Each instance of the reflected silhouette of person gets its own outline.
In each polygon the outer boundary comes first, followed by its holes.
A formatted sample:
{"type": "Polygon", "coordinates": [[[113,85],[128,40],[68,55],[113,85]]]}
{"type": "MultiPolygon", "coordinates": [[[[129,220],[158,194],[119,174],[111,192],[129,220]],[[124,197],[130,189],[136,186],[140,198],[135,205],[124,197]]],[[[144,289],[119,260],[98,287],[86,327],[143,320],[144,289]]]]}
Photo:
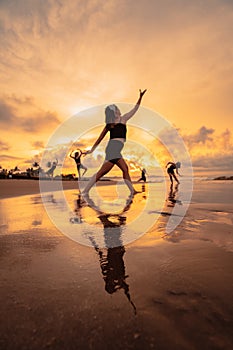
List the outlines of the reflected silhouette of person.
{"type": "Polygon", "coordinates": [[[170,180],[173,185],[173,177],[177,183],[178,184],[180,183],[179,180],[178,180],[176,175],[177,173],[177,175],[181,176],[178,171],[178,170],[181,166],[181,163],[179,162],[176,163],[172,162],[168,162],[166,166],[168,175],[169,175],[170,180]],[[175,172],[176,170],[176,174],[175,174],[174,170],[175,172]]]}
{"type": "MultiPolygon", "coordinates": [[[[105,289],[107,293],[112,294],[121,289],[123,290],[127,298],[131,304],[134,310],[135,315],[136,313],[136,307],[132,301],[129,291],[129,286],[125,279],[130,276],[127,276],[125,270],[125,266],[123,258],[125,251],[121,238],[123,225],[125,225],[126,221],[126,217],[121,214],[108,214],[100,213],[95,209],[99,215],[97,216],[103,225],[104,230],[104,234],[105,244],[107,248],[100,249],[93,236],[88,236],[99,257],[100,266],[103,277],[105,284],[105,289]]],[[[131,202],[127,202],[123,212],[129,210],[132,200],[131,202]]]]}
{"type": "Polygon", "coordinates": [[[81,212],[81,208],[83,207],[83,202],[82,198],[80,194],[78,194],[78,199],[76,201],[76,206],[74,211],[75,211],[76,216],[71,218],[70,217],[70,222],[73,223],[80,224],[84,221],[83,220],[81,212]]]}
{"type": "Polygon", "coordinates": [[[145,200],[147,198],[146,191],[146,185],[144,184],[142,184],[142,188],[141,191],[143,195],[142,196],[143,199],[145,200]]]}
{"type": "Polygon", "coordinates": [[[168,202],[169,202],[168,206],[170,207],[174,207],[176,203],[177,204],[182,205],[182,201],[181,201],[177,199],[176,198],[176,197],[178,193],[178,185],[176,185],[173,189],[173,182],[170,187],[170,190],[168,196],[168,202]]]}

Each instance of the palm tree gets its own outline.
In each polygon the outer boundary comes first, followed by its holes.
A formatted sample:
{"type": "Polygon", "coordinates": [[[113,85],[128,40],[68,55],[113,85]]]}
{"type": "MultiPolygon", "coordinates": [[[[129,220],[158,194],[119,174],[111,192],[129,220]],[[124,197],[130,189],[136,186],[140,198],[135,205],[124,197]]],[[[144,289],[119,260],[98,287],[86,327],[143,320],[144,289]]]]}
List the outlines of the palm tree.
{"type": "Polygon", "coordinates": [[[39,163],[35,161],[32,165],[33,167],[38,168],[39,167],[39,163]]]}
{"type": "Polygon", "coordinates": [[[31,176],[38,176],[39,174],[40,165],[39,164],[36,160],[32,165],[32,168],[31,169],[27,169],[27,171],[30,175],[31,176]]]}

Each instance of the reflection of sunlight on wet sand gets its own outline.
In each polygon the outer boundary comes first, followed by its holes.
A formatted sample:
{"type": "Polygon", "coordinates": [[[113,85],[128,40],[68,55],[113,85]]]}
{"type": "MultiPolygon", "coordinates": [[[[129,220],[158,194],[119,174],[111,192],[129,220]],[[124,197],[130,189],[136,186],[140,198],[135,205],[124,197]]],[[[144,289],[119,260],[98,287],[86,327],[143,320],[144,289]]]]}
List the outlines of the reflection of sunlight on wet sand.
{"type": "MultiPolygon", "coordinates": [[[[26,233],[30,234],[32,231],[36,231],[41,230],[42,234],[46,227],[46,235],[62,235],[59,231],[54,229],[54,226],[47,214],[42,204],[40,195],[35,195],[31,196],[24,196],[6,199],[2,200],[0,203],[1,212],[0,223],[0,234],[17,234],[26,233]]],[[[48,201],[53,201],[53,195],[47,195],[48,201]]]]}
{"type": "Polygon", "coordinates": [[[139,238],[141,239],[136,240],[136,241],[129,244],[130,247],[139,247],[137,248],[144,247],[151,247],[160,244],[164,242],[164,240],[161,236],[161,232],[156,231],[156,225],[149,229],[149,231],[143,236],[139,238]]]}
{"type": "MultiPolygon", "coordinates": [[[[114,215],[119,214],[123,212],[127,204],[131,202],[128,196],[126,184],[118,184],[118,186],[113,185],[101,186],[97,187],[90,192],[90,196],[94,201],[100,212],[110,213],[114,215]]],[[[145,207],[147,201],[148,193],[148,189],[145,185],[144,191],[133,197],[132,204],[130,208],[127,212],[127,223],[134,221],[143,211],[145,207]]],[[[95,210],[90,207],[86,205],[85,201],[83,199],[82,206],[82,213],[87,223],[95,225],[98,224],[97,214],[95,210]]],[[[64,192],[66,200],[71,210],[74,210],[75,202],[78,197],[78,190],[75,194],[73,190],[64,192]]],[[[135,186],[140,192],[143,185],[137,185],[139,186],[135,186]]]]}
{"type": "MultiPolygon", "coordinates": [[[[228,203],[221,203],[221,197],[216,198],[216,203],[192,203],[186,215],[181,223],[173,232],[162,235],[163,239],[174,243],[178,243],[185,240],[192,240],[208,242],[227,251],[233,251],[233,230],[232,232],[233,217],[232,204],[228,203]]],[[[160,217],[159,221],[161,225],[160,233],[164,232],[164,221],[167,219],[160,217]]],[[[209,198],[205,195],[204,199],[206,200],[209,198]]]]}
{"type": "MultiPolygon", "coordinates": [[[[40,195],[36,195],[32,196],[24,196],[6,199],[0,201],[0,210],[1,214],[0,229],[1,229],[0,234],[17,234],[26,233],[30,234],[31,230],[39,230],[42,226],[48,228],[50,227],[53,228],[53,225],[50,220],[42,204],[40,195]]],[[[53,196],[48,194],[48,201],[53,201],[53,196]]],[[[58,231],[53,230],[53,237],[56,231],[56,235],[60,235],[58,231]]]]}
{"type": "Polygon", "coordinates": [[[212,222],[224,224],[231,225],[233,224],[233,217],[232,213],[223,212],[219,212],[215,211],[211,216],[212,217],[208,219],[202,218],[204,219],[199,219],[193,222],[193,225],[197,225],[201,224],[205,222],[212,222]]]}
{"type": "Polygon", "coordinates": [[[151,226],[155,223],[159,216],[164,203],[164,182],[157,184],[135,184],[135,189],[140,192],[132,198],[129,198],[128,190],[125,184],[117,184],[117,188],[113,185],[100,186],[97,193],[96,188],[90,191],[89,197],[83,198],[79,191],[73,190],[68,190],[63,193],[59,192],[54,192],[54,197],[57,204],[47,203],[46,208],[54,224],[65,234],[72,239],[84,245],[90,245],[90,235],[93,235],[100,247],[104,247],[106,242],[104,236],[104,228],[101,219],[101,215],[108,215],[108,218],[111,222],[112,237],[116,236],[114,226],[120,218],[121,222],[120,227],[122,243],[124,245],[136,240],[145,234],[151,226]],[[114,200],[116,193],[119,197],[114,200]]]}
{"type": "MultiPolygon", "coordinates": [[[[121,227],[122,243],[133,245],[134,247],[153,246],[165,240],[171,242],[180,242],[187,239],[209,241],[228,250],[232,250],[232,226],[233,220],[231,203],[200,203],[192,204],[180,225],[171,233],[165,233],[167,223],[170,218],[174,216],[173,208],[170,204],[170,195],[167,191],[164,199],[164,184],[153,184],[152,192],[149,192],[146,184],[145,191],[135,196],[126,211],[119,214],[113,212],[107,216],[114,227],[119,221],[120,216],[123,220],[121,227]],[[148,207],[148,199],[150,195],[150,202],[148,207]],[[147,220],[151,220],[149,226],[147,220]]],[[[1,217],[0,222],[0,234],[24,234],[37,233],[49,235],[65,235],[81,244],[90,245],[89,235],[93,236],[101,247],[104,235],[103,224],[100,219],[101,213],[78,197],[78,190],[67,190],[63,192],[69,206],[68,211],[58,192],[44,194],[44,200],[48,206],[52,208],[55,214],[55,218],[58,222],[57,226],[60,232],[56,229],[54,220],[48,216],[42,203],[40,195],[30,195],[0,200],[0,206],[1,217]]],[[[125,186],[117,186],[121,189],[115,189],[115,185],[108,185],[97,188],[102,201],[107,200],[106,209],[111,208],[111,199],[121,190],[125,191],[125,186]]],[[[173,204],[179,208],[183,208],[182,186],[176,194],[176,198],[172,197],[173,204]]],[[[121,192],[119,203],[113,207],[115,211],[123,207],[124,199],[121,192]]],[[[136,189],[140,190],[142,185],[136,184],[136,189]]]]}
{"type": "MultiPolygon", "coordinates": [[[[108,219],[113,226],[118,224],[120,217],[122,221],[121,226],[121,236],[123,245],[136,241],[135,244],[139,246],[152,246],[160,241],[164,233],[165,226],[169,216],[164,218],[162,214],[166,211],[163,207],[167,205],[166,198],[165,183],[147,184],[135,184],[135,189],[142,192],[134,196],[132,200],[128,201],[128,190],[125,184],[121,184],[114,185],[98,186],[90,193],[90,197],[95,205],[94,207],[88,204],[80,195],[78,190],[67,190],[62,192],[56,191],[52,193],[46,193],[43,195],[47,210],[49,208],[48,216],[42,203],[40,195],[17,197],[2,201],[1,204],[2,219],[1,226],[5,233],[29,233],[33,230],[38,230],[42,225],[47,228],[56,226],[61,232],[70,238],[84,245],[90,245],[90,241],[89,236],[92,235],[100,246],[104,246],[104,232],[103,223],[100,217],[103,213],[108,214],[108,219]]],[[[168,214],[172,212],[172,208],[167,207],[168,214]]],[[[115,228],[112,233],[114,237],[114,233],[115,228]]]]}

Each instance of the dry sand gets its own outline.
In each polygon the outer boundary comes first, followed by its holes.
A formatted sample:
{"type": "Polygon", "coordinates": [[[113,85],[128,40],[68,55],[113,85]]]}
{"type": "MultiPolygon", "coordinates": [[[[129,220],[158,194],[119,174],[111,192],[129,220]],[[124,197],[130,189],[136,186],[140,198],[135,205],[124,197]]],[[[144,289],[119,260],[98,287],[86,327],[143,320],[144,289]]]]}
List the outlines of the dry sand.
{"type": "MultiPolygon", "coordinates": [[[[158,220],[148,233],[132,243],[123,247],[110,249],[84,246],[70,239],[59,231],[50,220],[41,202],[40,195],[31,195],[0,200],[1,219],[0,226],[0,276],[1,282],[0,349],[157,349],[161,350],[174,349],[232,349],[233,344],[232,333],[232,303],[233,297],[232,274],[233,253],[232,243],[233,191],[231,183],[196,182],[192,202],[182,223],[170,234],[165,233],[166,224],[171,214],[172,208],[166,200],[158,220]],[[120,288],[113,292],[114,283],[120,288]]],[[[74,205],[77,199],[77,190],[69,189],[66,194],[76,216],[77,210],[74,205]]],[[[93,232],[89,232],[90,237],[97,239],[96,233],[103,225],[92,215],[93,232]]],[[[138,205],[136,198],[130,209],[121,216],[127,221],[138,205]]],[[[111,187],[101,187],[103,196],[111,196],[111,187]]],[[[80,210],[83,219],[89,209],[81,206],[80,210]]],[[[161,196],[161,185],[156,183],[156,193],[161,196]]],[[[13,190],[15,194],[22,194],[22,189],[13,190]]],[[[57,208],[56,195],[51,203],[57,208]]],[[[12,187],[13,182],[9,181],[4,183],[12,187]]],[[[122,230],[126,225],[122,222],[122,230]]],[[[77,231],[81,226],[77,223],[77,231]]],[[[127,235],[126,229],[122,234],[127,235]]]]}
{"type": "MultiPolygon", "coordinates": [[[[9,198],[18,196],[36,194],[40,192],[39,182],[38,180],[14,179],[1,179],[0,182],[0,199],[9,198]]],[[[76,181],[62,181],[62,183],[64,190],[75,189],[79,188],[78,187],[78,182],[76,181]]],[[[102,181],[98,183],[98,186],[111,184],[111,182],[109,181],[102,181]]],[[[52,181],[48,181],[45,180],[48,184],[52,184],[52,181]]]]}

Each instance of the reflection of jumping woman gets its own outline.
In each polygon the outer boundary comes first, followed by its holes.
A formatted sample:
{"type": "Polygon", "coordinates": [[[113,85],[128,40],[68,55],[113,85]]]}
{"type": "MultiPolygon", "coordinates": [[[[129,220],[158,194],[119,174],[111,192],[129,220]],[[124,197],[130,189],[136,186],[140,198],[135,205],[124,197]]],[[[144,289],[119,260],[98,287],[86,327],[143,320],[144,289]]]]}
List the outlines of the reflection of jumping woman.
{"type": "Polygon", "coordinates": [[[79,177],[79,178],[81,177],[81,173],[80,170],[83,169],[84,169],[84,171],[82,175],[82,176],[86,173],[87,169],[88,168],[84,166],[81,162],[81,158],[82,154],[84,154],[79,148],[74,154],[74,156],[72,156],[72,152],[70,153],[70,157],[74,159],[76,164],[79,177]]]}
{"type": "Polygon", "coordinates": [[[166,166],[167,167],[167,172],[170,178],[171,183],[173,183],[173,177],[178,184],[180,183],[176,176],[174,172],[176,169],[176,174],[180,176],[179,171],[178,173],[178,169],[181,167],[181,163],[179,162],[175,163],[171,162],[168,162],[166,166]]]}
{"type": "Polygon", "coordinates": [[[118,107],[113,104],[106,107],[105,112],[105,120],[106,124],[100,135],[92,147],[90,151],[86,152],[86,154],[92,153],[102,140],[109,131],[110,135],[110,139],[107,146],[105,151],[106,155],[105,161],[99,170],[90,180],[83,192],[83,194],[87,194],[92,187],[100,178],[106,174],[112,169],[115,164],[122,170],[124,180],[130,191],[131,195],[135,194],[136,192],[132,184],[130,176],[128,171],[128,167],[121,153],[122,149],[123,149],[126,138],[127,129],[126,124],[129,119],[136,113],[141,103],[142,98],[146,91],[147,90],[141,91],[140,89],[140,95],[138,100],[134,108],[130,111],[122,116],[120,111],[118,107]]]}
{"type": "MultiPolygon", "coordinates": [[[[121,214],[109,215],[111,214],[104,214],[99,211],[99,209],[95,209],[97,216],[100,220],[103,225],[104,235],[105,244],[107,249],[100,249],[93,236],[88,236],[92,244],[99,256],[100,265],[104,281],[105,281],[105,289],[109,294],[113,294],[118,290],[123,289],[126,296],[129,301],[134,309],[134,313],[136,314],[136,307],[131,299],[129,290],[129,286],[126,281],[127,276],[125,270],[125,265],[123,257],[125,252],[122,240],[122,235],[123,227],[126,223],[126,217],[122,214],[128,210],[133,201],[130,202],[126,201],[126,204],[121,214]]],[[[92,208],[96,208],[95,204],[90,197],[89,202],[92,208]]]]}

